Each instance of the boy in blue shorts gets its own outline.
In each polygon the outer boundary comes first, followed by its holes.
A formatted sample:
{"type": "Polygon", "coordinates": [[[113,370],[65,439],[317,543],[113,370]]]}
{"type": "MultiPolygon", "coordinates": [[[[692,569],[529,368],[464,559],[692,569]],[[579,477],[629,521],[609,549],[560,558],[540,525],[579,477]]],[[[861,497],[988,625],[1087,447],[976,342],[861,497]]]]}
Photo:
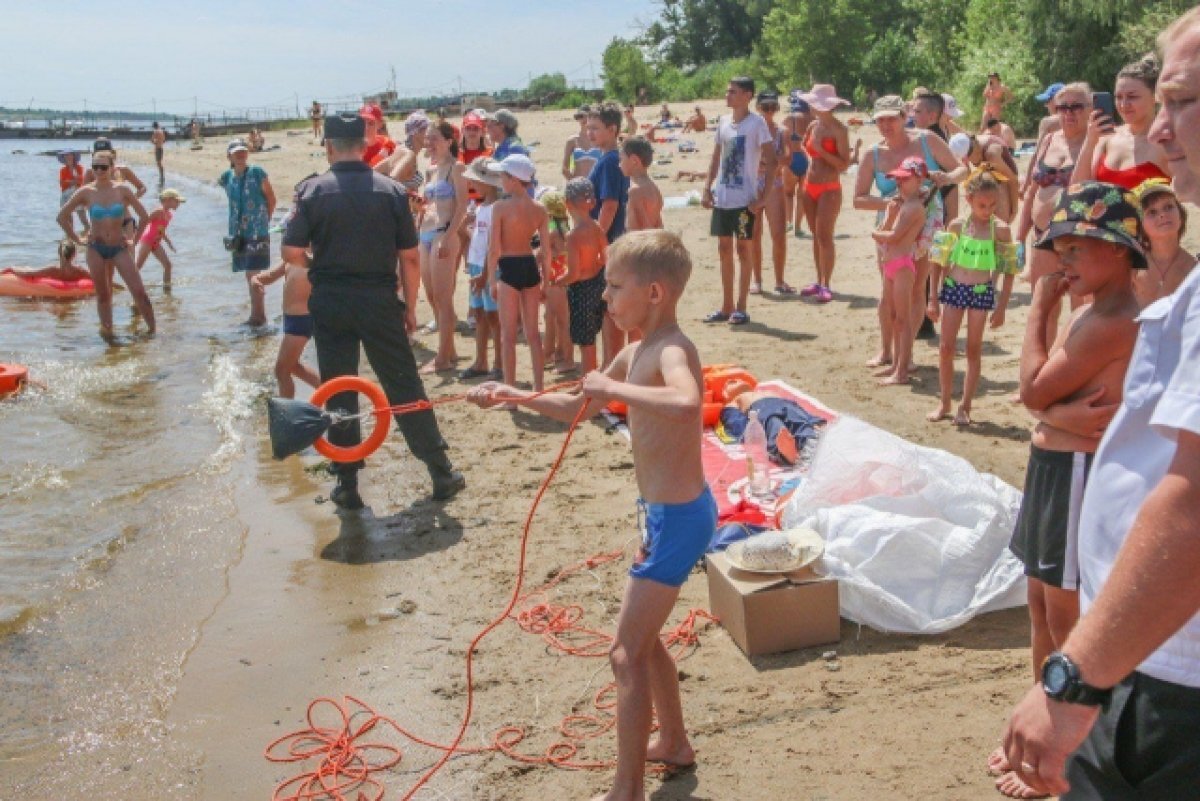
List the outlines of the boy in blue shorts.
{"type": "Polygon", "coordinates": [[[312,335],[313,325],[308,308],[308,302],[311,291],[307,270],[282,261],[273,268],[256,273],[250,279],[252,291],[261,296],[265,294],[265,287],[284,277],[283,303],[283,335],[275,366],[275,370],[280,398],[294,398],[296,378],[315,388],[321,383],[319,375],[300,360],[312,335]]]}
{"type": "Polygon", "coordinates": [[[493,205],[499,195],[499,178],[488,172],[489,156],[478,156],[464,173],[479,199],[474,210],[474,223],[466,257],[466,268],[470,278],[469,307],[474,313],[476,322],[475,334],[476,354],[474,363],[459,374],[459,380],[469,380],[487,376],[494,379],[501,378],[500,331],[497,300],[487,282],[485,267],[489,247],[493,205]],[[489,370],[488,347],[489,338],[493,341],[495,356],[495,369],[489,370]]]}
{"type": "Polygon", "coordinates": [[[684,727],[676,667],[660,635],[685,580],[708,546],[716,526],[717,505],[703,475],[701,460],[701,419],[703,388],[699,352],[677,325],[677,306],[693,266],[680,237],[661,229],[627,233],[609,248],[604,298],[613,321],[624,331],[642,331],[642,340],[626,346],[606,369],[586,374],[580,394],[552,393],[540,397],[491,381],[471,391],[469,400],[484,408],[515,402],[559,421],[573,422],[583,406],[584,417],[595,415],[613,399],[627,405],[640,508],[645,518],[642,546],[631,569],[609,658],[617,683],[618,760],[612,789],[600,799],[644,799],[645,762],[651,761],[675,771],[693,766],[696,757],[684,727]],[[658,735],[650,742],[652,715],[657,714],[658,735]]]}

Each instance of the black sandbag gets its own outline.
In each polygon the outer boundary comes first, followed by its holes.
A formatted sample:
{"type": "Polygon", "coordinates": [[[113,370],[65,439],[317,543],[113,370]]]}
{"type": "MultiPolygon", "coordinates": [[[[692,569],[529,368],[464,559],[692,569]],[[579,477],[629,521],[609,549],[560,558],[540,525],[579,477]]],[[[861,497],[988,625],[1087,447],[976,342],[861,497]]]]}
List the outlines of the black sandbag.
{"type": "Polygon", "coordinates": [[[328,430],[333,421],[330,415],[323,409],[308,402],[282,398],[269,398],[267,402],[269,425],[269,433],[274,459],[280,460],[297,453],[310,446],[328,430]]]}

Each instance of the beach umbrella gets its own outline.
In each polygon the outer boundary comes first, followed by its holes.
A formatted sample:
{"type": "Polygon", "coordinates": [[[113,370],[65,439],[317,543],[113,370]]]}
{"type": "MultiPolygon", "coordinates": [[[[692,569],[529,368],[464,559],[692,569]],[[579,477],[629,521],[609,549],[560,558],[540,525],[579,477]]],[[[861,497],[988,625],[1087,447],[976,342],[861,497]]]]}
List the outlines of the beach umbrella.
{"type": "Polygon", "coordinates": [[[268,399],[269,434],[274,458],[280,460],[297,453],[314,444],[330,427],[334,421],[332,416],[323,409],[308,402],[276,397],[268,399]]]}

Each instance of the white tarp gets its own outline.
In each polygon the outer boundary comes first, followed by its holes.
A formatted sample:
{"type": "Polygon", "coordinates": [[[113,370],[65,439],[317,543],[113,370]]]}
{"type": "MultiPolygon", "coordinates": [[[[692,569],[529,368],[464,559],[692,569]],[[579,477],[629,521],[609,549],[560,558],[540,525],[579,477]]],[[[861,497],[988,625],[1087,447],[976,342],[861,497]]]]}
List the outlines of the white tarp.
{"type": "Polygon", "coordinates": [[[825,571],[839,580],[841,616],[885,632],[940,633],[961,625],[977,614],[1023,605],[1027,594],[1021,565],[1007,549],[1022,494],[993,475],[979,473],[967,461],[944,451],[918,446],[853,417],[842,416],[822,434],[807,479],[787,502],[782,522],[785,528],[806,525],[819,531],[826,540],[825,571]]]}

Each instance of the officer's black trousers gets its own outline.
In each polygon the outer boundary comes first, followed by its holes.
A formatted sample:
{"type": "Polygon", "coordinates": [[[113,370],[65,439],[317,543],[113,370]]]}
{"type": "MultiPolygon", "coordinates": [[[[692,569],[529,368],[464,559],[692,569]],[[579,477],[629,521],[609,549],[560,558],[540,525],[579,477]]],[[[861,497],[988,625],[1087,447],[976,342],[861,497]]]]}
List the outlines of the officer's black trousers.
{"type": "MultiPolygon", "coordinates": [[[[393,289],[383,286],[324,285],[314,287],[309,303],[321,380],[326,381],[338,376],[358,374],[360,358],[360,343],[392,406],[427,399],[404,326],[405,308],[393,289]]],[[[410,451],[426,464],[441,465],[446,463],[444,452],[447,446],[441,435],[432,409],[395,416],[410,451]]],[[[355,422],[333,426],[327,437],[334,446],[353,446],[361,441],[360,424],[355,422]]],[[[358,394],[340,393],[328,401],[327,409],[358,414],[358,394]]],[[[335,465],[335,472],[352,474],[363,467],[363,461],[335,465]]]]}

